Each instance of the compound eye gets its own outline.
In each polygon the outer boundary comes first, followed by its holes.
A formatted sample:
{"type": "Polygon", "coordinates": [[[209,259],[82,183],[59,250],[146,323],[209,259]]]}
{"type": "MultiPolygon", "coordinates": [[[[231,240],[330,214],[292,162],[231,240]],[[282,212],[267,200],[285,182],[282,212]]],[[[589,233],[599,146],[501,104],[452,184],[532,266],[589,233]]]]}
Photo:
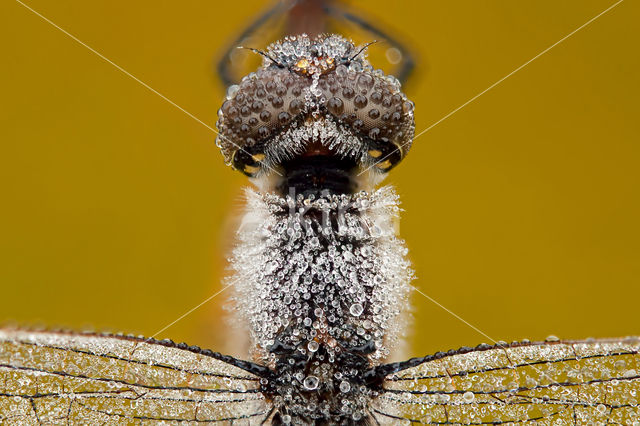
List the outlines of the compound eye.
{"type": "Polygon", "coordinates": [[[374,139],[366,139],[367,147],[368,145],[367,152],[369,156],[369,160],[374,168],[386,173],[399,163],[405,155],[402,147],[392,142],[386,138],[374,139]]]}
{"type": "Polygon", "coordinates": [[[262,168],[262,162],[265,158],[265,154],[254,147],[250,147],[249,150],[245,149],[239,149],[234,152],[232,163],[234,168],[240,171],[250,177],[256,177],[262,168]]]}

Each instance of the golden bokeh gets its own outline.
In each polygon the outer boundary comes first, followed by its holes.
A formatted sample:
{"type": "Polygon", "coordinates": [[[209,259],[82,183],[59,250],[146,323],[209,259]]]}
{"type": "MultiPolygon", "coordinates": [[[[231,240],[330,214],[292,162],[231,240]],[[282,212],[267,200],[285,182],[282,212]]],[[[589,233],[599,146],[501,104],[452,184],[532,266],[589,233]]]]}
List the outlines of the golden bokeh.
{"type": "MultiPolygon", "coordinates": [[[[443,307],[417,293],[413,298],[415,322],[410,340],[414,355],[495,340],[541,339],[552,333],[566,339],[640,334],[637,310],[640,293],[640,187],[638,22],[640,5],[631,0],[623,2],[445,120],[439,120],[613,4],[614,0],[393,2],[375,1],[353,3],[360,11],[406,41],[417,54],[416,74],[405,90],[416,103],[417,132],[437,124],[417,139],[407,160],[391,173],[388,182],[397,186],[405,210],[401,228],[417,272],[416,287],[443,307]],[[457,314],[485,336],[441,308],[457,314]]],[[[0,2],[1,85],[2,89],[0,168],[2,206],[0,210],[0,281],[2,288],[0,319],[21,324],[105,329],[152,335],[219,290],[247,178],[223,165],[212,131],[87,49],[14,0],[0,2]]],[[[216,55],[266,6],[262,1],[217,2],[27,0],[28,5],[211,127],[224,94],[213,65],[216,55]]],[[[224,346],[223,293],[162,332],[160,336],[220,349],[224,346]]],[[[371,60],[384,59],[384,46],[371,46],[371,60]]],[[[260,49],[273,40],[256,40],[260,49]]]]}

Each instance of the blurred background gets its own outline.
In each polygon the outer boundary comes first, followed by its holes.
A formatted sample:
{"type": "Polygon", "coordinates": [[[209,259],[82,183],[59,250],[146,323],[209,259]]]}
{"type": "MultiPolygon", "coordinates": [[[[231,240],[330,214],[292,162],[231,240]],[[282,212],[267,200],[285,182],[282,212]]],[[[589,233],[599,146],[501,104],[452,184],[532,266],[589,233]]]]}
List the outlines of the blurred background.
{"type": "MultiPolygon", "coordinates": [[[[638,23],[640,3],[625,1],[417,139],[408,158],[385,181],[396,186],[405,210],[401,225],[418,277],[414,284],[427,295],[495,340],[543,339],[552,333],[565,339],[639,334],[638,305],[640,294],[640,152],[638,23]]],[[[19,324],[131,332],[151,336],[220,290],[242,200],[241,190],[247,178],[223,165],[212,132],[15,1],[0,2],[0,90],[0,320],[19,324]]],[[[351,2],[353,9],[404,41],[416,55],[417,68],[405,91],[415,101],[417,132],[425,129],[613,4],[613,0],[396,1],[351,2]]],[[[212,127],[225,89],[216,77],[214,62],[233,39],[269,4],[261,1],[223,2],[24,0],[26,4],[212,127]]],[[[413,296],[414,325],[409,338],[414,356],[490,340],[418,293],[413,296]]],[[[224,351],[230,341],[223,318],[227,290],[158,335],[224,351]]],[[[391,72],[384,42],[371,47],[371,62],[391,72]]],[[[251,39],[252,47],[263,48],[273,39],[259,34],[251,39]]],[[[374,37],[355,31],[347,34],[360,44],[374,37]]],[[[243,67],[256,66],[258,58],[239,58],[243,67]]]]}

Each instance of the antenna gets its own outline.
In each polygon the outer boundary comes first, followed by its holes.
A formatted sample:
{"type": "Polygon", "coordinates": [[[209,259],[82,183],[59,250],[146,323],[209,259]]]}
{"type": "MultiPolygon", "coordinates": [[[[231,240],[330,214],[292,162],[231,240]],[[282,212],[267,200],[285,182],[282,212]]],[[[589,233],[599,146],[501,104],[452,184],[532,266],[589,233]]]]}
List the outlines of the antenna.
{"type": "Polygon", "coordinates": [[[351,61],[353,60],[366,50],[369,46],[378,42],[378,40],[374,40],[372,41],[367,43],[354,55],[348,60],[351,61]]]}
{"type": "Polygon", "coordinates": [[[249,50],[266,58],[275,64],[280,67],[286,67],[265,52],[254,48],[242,46],[239,46],[236,48],[241,49],[245,49],[249,50]]]}

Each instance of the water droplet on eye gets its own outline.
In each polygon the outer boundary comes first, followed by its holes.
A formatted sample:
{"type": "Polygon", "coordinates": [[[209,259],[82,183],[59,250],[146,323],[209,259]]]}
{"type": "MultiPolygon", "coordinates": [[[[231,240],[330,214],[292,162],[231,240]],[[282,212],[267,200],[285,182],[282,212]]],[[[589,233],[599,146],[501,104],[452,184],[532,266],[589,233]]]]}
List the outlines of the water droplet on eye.
{"type": "Polygon", "coordinates": [[[607,410],[607,407],[603,404],[599,404],[598,406],[597,404],[596,410],[601,414],[605,414],[607,410]]]}
{"type": "Polygon", "coordinates": [[[227,99],[233,98],[240,88],[238,85],[232,85],[227,89],[227,93],[226,95],[227,99]]]}
{"type": "Polygon", "coordinates": [[[278,119],[281,124],[284,124],[288,122],[291,117],[289,113],[284,111],[280,113],[279,112],[278,119]]]}
{"type": "Polygon", "coordinates": [[[237,108],[233,106],[230,106],[227,111],[227,115],[231,118],[233,118],[237,117],[239,112],[237,108]]]}
{"type": "Polygon", "coordinates": [[[310,341],[307,346],[308,350],[311,352],[316,352],[319,348],[319,344],[315,341],[310,341]]]}
{"type": "Polygon", "coordinates": [[[286,87],[282,85],[278,85],[276,88],[276,94],[279,96],[283,96],[287,93],[287,89],[286,87]]]}
{"type": "Polygon", "coordinates": [[[293,99],[295,100],[292,100],[289,106],[289,110],[292,115],[296,115],[300,113],[303,107],[303,102],[297,99],[293,99]]]}
{"type": "Polygon", "coordinates": [[[341,99],[336,97],[333,97],[328,101],[327,105],[327,109],[330,113],[334,115],[338,115],[342,113],[344,109],[343,107],[343,103],[341,99]]]}
{"type": "Polygon", "coordinates": [[[350,305],[349,311],[351,314],[352,315],[357,317],[361,315],[362,314],[364,309],[362,305],[358,303],[357,303],[350,305]]]}
{"type": "Polygon", "coordinates": [[[357,84],[357,86],[361,93],[365,94],[369,91],[368,90],[372,88],[374,83],[373,79],[370,75],[366,74],[363,74],[358,77],[357,84]]]}
{"type": "Polygon", "coordinates": [[[303,384],[304,388],[308,390],[316,390],[319,384],[319,379],[315,376],[311,375],[309,376],[308,376],[304,379],[303,384]]]}
{"type": "Polygon", "coordinates": [[[257,100],[253,102],[251,106],[251,109],[255,112],[261,111],[264,107],[264,106],[263,102],[257,100]]]}
{"type": "Polygon", "coordinates": [[[271,101],[273,107],[278,108],[282,107],[284,102],[283,101],[282,97],[278,96],[275,96],[271,101]]]}
{"type": "Polygon", "coordinates": [[[339,388],[341,392],[346,393],[350,391],[351,387],[348,381],[342,381],[339,386],[339,388]]]}
{"type": "Polygon", "coordinates": [[[414,106],[413,102],[409,101],[405,101],[402,106],[403,112],[408,113],[414,110],[414,106]]]}
{"type": "Polygon", "coordinates": [[[342,93],[343,96],[348,99],[352,98],[355,94],[355,91],[350,87],[348,86],[343,88],[342,93]]]}
{"type": "Polygon", "coordinates": [[[467,403],[471,403],[475,400],[475,396],[472,392],[468,391],[463,394],[463,400],[467,403]]]}
{"type": "Polygon", "coordinates": [[[263,110],[260,114],[260,119],[265,122],[269,120],[271,117],[271,112],[267,111],[268,110],[263,110]]]}
{"type": "Polygon", "coordinates": [[[357,95],[354,99],[354,105],[358,108],[364,108],[367,104],[368,102],[366,97],[362,95],[357,95]]]}

